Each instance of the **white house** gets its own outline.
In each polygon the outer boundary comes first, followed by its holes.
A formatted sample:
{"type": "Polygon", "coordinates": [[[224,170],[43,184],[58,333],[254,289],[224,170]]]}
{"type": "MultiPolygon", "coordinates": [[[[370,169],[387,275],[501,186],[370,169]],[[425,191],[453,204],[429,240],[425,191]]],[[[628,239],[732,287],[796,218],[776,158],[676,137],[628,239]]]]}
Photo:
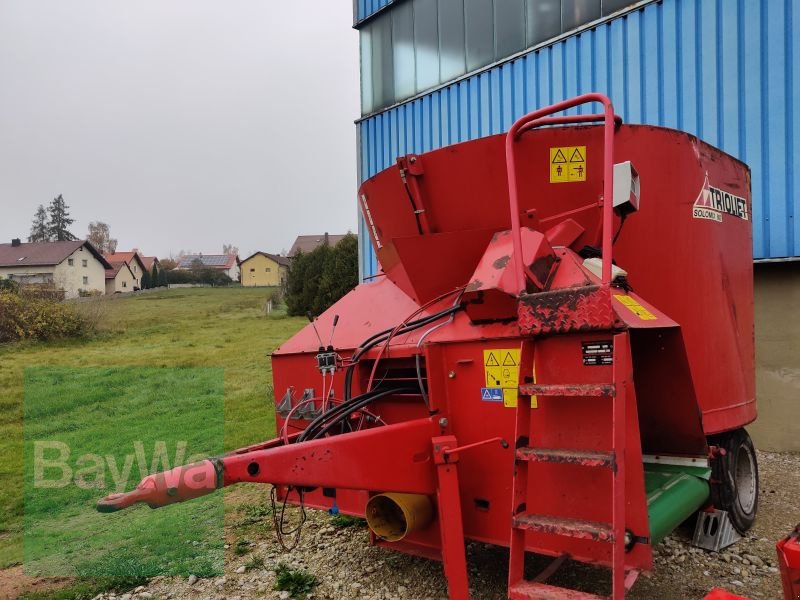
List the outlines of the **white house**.
{"type": "Polygon", "coordinates": [[[116,263],[125,262],[131,271],[135,280],[134,285],[137,289],[141,288],[141,281],[144,271],[148,270],[145,266],[143,259],[139,253],[135,251],[124,252],[106,253],[102,256],[112,265],[116,263]]]}
{"type": "Polygon", "coordinates": [[[239,281],[240,271],[240,262],[237,255],[229,254],[220,255],[200,254],[191,254],[182,256],[176,268],[179,270],[188,270],[194,267],[195,261],[199,261],[204,267],[213,269],[225,273],[234,281],[239,281]]]}
{"type": "Polygon", "coordinates": [[[127,262],[111,262],[111,269],[107,269],[105,273],[105,293],[109,295],[116,293],[124,293],[131,292],[138,287],[136,278],[130,266],[127,262]]]}
{"type": "Polygon", "coordinates": [[[70,241],[24,243],[15,238],[11,243],[0,244],[0,278],[12,279],[23,285],[38,285],[63,290],[66,298],[76,297],[82,292],[105,294],[105,273],[111,266],[95,248],[87,241],[82,240],[70,241]]]}

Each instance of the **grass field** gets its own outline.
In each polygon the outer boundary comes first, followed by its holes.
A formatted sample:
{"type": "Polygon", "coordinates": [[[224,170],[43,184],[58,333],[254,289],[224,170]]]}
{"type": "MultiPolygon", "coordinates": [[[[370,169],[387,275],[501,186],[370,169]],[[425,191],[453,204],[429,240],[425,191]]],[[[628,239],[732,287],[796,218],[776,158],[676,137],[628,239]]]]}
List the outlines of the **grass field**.
{"type": "Polygon", "coordinates": [[[274,421],[269,354],[303,325],[303,319],[286,317],[278,311],[268,316],[263,313],[266,290],[239,288],[199,288],[171,290],[128,297],[97,300],[91,308],[102,313],[102,332],[93,338],[49,343],[12,344],[0,347],[0,569],[23,561],[23,408],[25,371],[31,367],[104,368],[122,368],[209,367],[222,369],[224,374],[224,448],[231,449],[274,436],[274,421]]]}

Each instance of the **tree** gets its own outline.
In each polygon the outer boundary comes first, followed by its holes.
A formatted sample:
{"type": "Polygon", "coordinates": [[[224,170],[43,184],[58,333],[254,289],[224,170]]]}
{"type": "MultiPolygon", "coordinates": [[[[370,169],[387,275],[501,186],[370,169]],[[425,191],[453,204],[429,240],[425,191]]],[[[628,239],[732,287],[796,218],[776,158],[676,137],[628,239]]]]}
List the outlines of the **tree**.
{"type": "Polygon", "coordinates": [[[168,270],[172,270],[176,268],[178,263],[179,262],[172,258],[164,258],[159,260],[160,268],[161,271],[168,270]]]}
{"type": "Polygon", "coordinates": [[[356,235],[348,233],[335,245],[333,261],[331,271],[334,275],[331,293],[334,302],[346,294],[357,286],[359,282],[358,277],[358,239],[356,235]]]}
{"type": "Polygon", "coordinates": [[[141,289],[148,289],[153,287],[150,273],[145,270],[142,274],[142,276],[140,281],[141,285],[141,289]]]}
{"type": "Polygon", "coordinates": [[[167,271],[163,267],[163,262],[162,267],[158,272],[159,277],[158,284],[161,287],[167,287],[168,285],[167,271]]]}
{"type": "Polygon", "coordinates": [[[44,242],[49,241],[49,234],[47,220],[47,211],[41,203],[35,213],[28,240],[30,242],[44,242]]]}
{"type": "Polygon", "coordinates": [[[223,244],[222,254],[227,255],[234,255],[238,256],[239,252],[239,248],[231,244],[223,244]]]}
{"type": "Polygon", "coordinates": [[[348,234],[334,247],[324,244],[307,254],[300,252],[292,259],[285,288],[287,310],[290,315],[302,315],[310,311],[315,315],[323,312],[358,284],[358,249],[356,235],[348,234]]]}
{"type": "Polygon", "coordinates": [[[117,246],[117,240],[110,237],[110,231],[109,227],[106,223],[97,221],[98,222],[90,222],[88,229],[87,239],[99,252],[104,254],[108,253],[111,254],[115,253],[117,246]]]}
{"type": "Polygon", "coordinates": [[[151,283],[151,287],[159,287],[161,284],[159,276],[159,271],[157,263],[154,260],[149,277],[151,283]]]}
{"type": "Polygon", "coordinates": [[[48,224],[48,236],[50,241],[70,241],[78,239],[68,229],[75,220],[69,217],[69,209],[60,193],[59,196],[53,199],[48,208],[49,221],[48,224]]]}

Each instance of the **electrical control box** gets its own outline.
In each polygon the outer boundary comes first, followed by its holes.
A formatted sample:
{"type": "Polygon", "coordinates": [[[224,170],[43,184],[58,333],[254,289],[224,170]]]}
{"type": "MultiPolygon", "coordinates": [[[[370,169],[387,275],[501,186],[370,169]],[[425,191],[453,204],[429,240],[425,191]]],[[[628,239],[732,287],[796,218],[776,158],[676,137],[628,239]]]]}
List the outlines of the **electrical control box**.
{"type": "Polygon", "coordinates": [[[639,175],[632,163],[630,161],[614,164],[613,206],[616,212],[620,215],[625,215],[639,210],[640,188],[640,184],[639,175]]]}

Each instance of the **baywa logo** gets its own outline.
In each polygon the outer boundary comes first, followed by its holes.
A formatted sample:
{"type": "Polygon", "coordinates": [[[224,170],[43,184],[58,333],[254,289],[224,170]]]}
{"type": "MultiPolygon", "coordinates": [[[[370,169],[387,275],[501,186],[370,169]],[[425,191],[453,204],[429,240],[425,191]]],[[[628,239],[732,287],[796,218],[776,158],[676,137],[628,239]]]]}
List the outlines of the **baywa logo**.
{"type": "Polygon", "coordinates": [[[707,173],[703,185],[698,196],[693,205],[693,218],[712,220],[722,223],[724,213],[743,220],[749,220],[748,206],[745,198],[739,197],[711,185],[707,173]]]}

